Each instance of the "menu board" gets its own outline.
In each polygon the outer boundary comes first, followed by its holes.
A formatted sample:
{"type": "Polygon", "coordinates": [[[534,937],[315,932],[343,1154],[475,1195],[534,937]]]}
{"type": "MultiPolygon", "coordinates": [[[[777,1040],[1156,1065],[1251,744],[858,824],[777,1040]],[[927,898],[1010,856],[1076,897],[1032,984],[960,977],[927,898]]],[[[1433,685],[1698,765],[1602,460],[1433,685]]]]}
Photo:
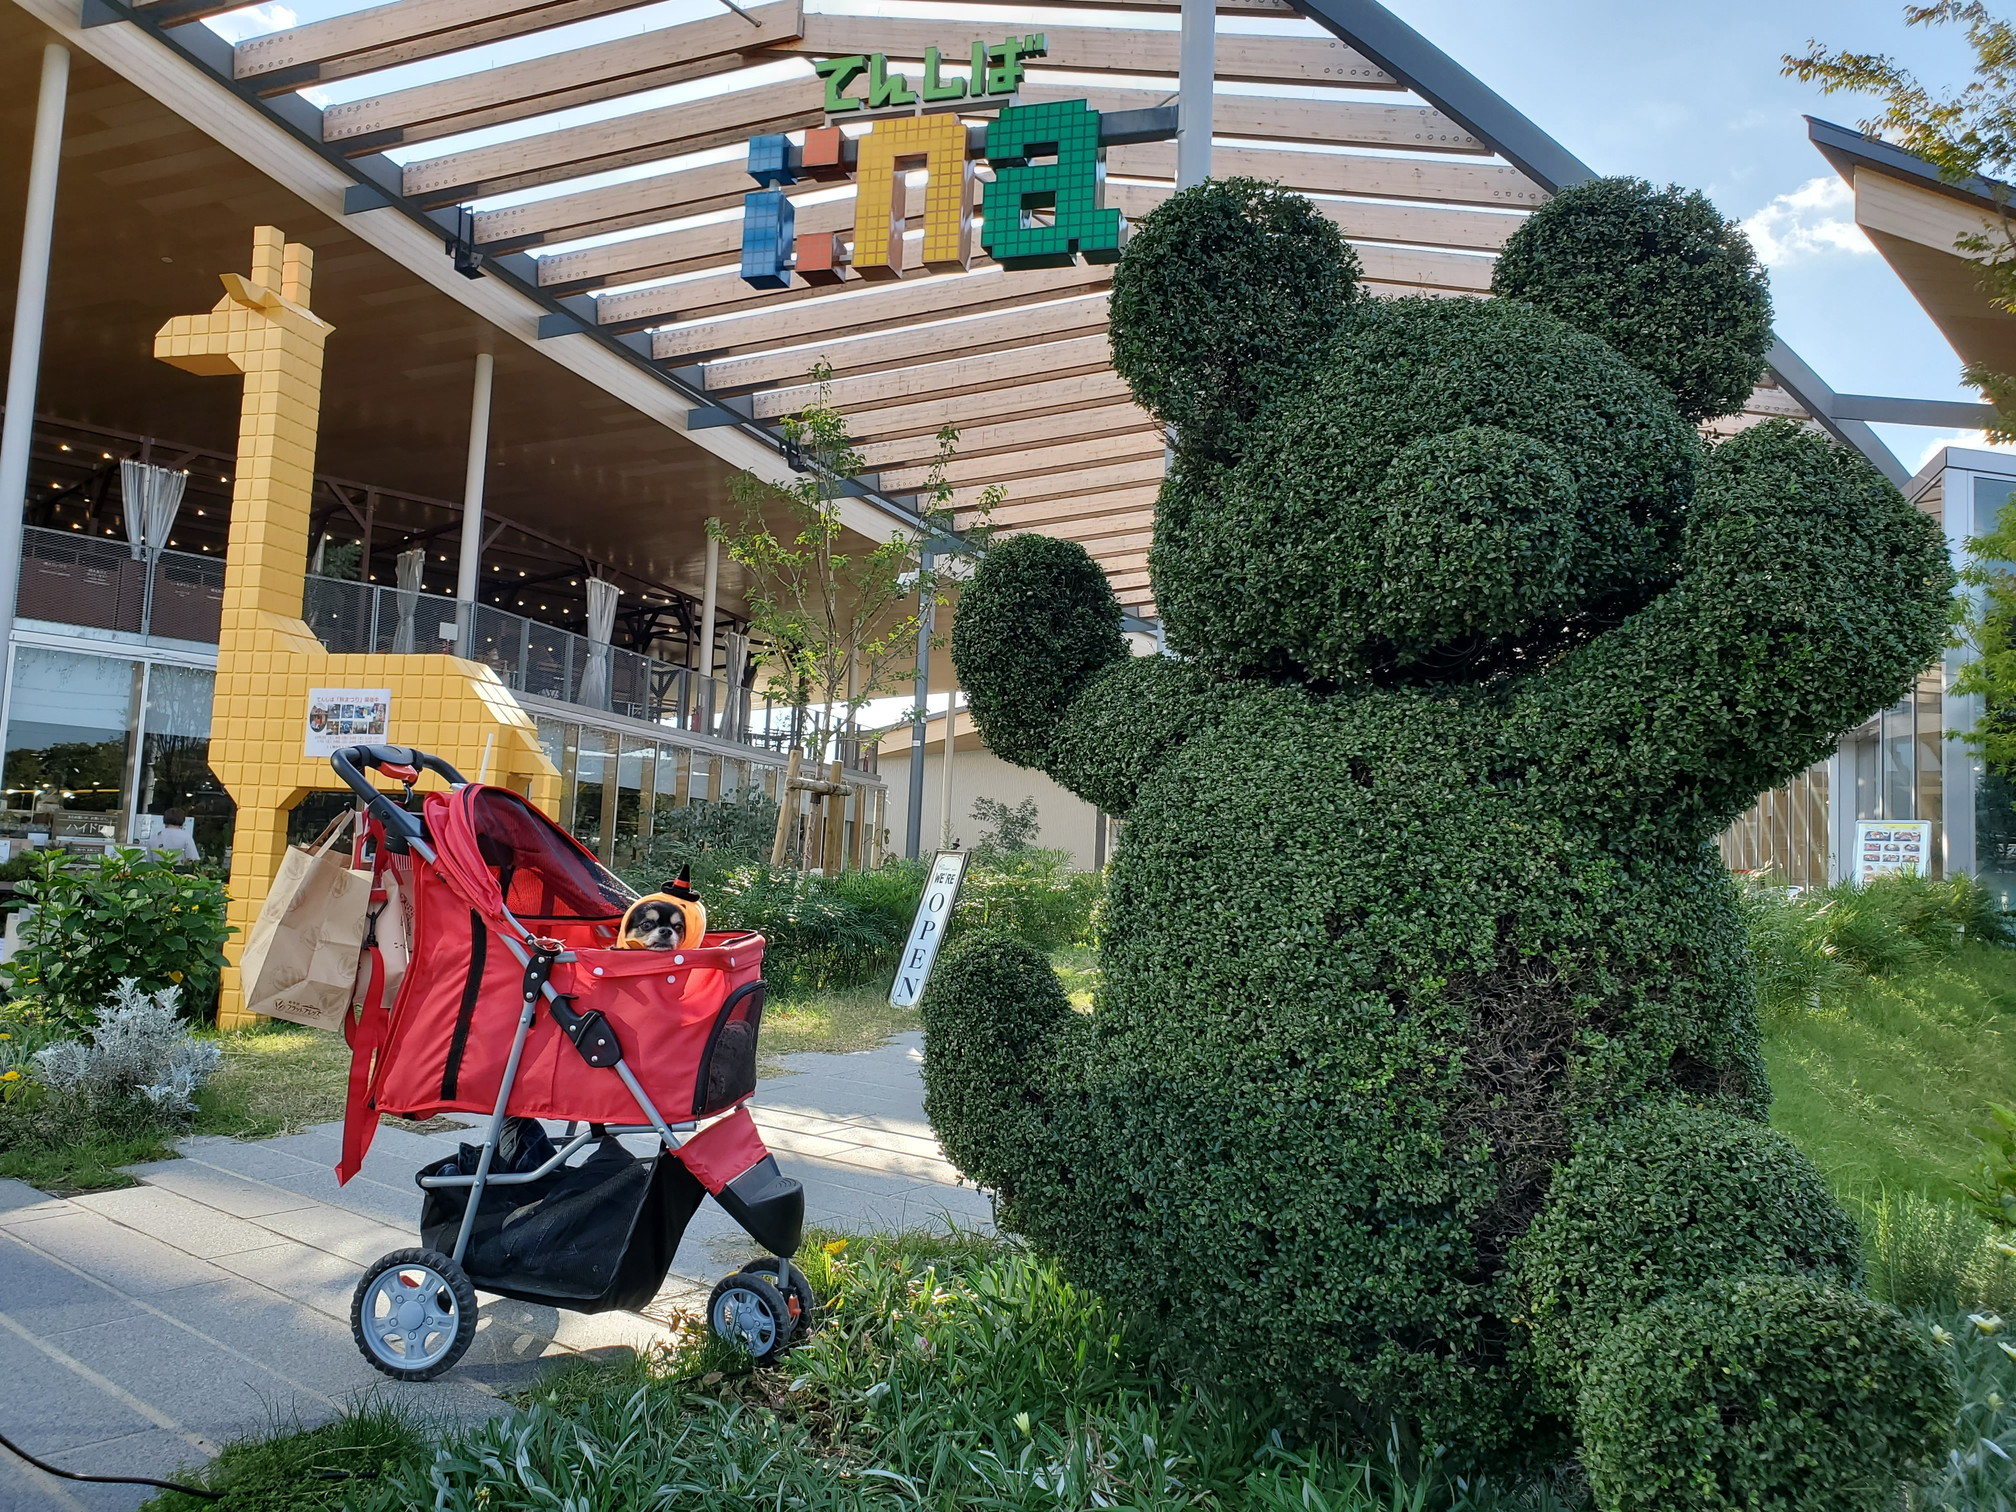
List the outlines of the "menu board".
{"type": "Polygon", "coordinates": [[[389,721],[390,689],[310,688],[308,697],[304,754],[310,757],[326,757],[355,744],[385,744],[389,721]]]}
{"type": "Polygon", "coordinates": [[[1908,871],[1922,876],[1928,874],[1932,842],[1930,821],[1861,820],[1856,823],[1855,876],[1858,882],[1865,883],[1876,877],[1900,875],[1908,871]]]}

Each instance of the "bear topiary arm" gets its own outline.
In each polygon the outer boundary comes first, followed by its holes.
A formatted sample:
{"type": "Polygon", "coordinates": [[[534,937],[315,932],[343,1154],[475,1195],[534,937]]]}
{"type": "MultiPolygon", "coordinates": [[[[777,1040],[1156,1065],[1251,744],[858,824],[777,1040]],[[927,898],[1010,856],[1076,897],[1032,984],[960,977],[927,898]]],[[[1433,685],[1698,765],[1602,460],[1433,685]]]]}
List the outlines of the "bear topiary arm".
{"type": "Polygon", "coordinates": [[[952,636],[952,656],[976,724],[991,751],[1012,763],[1041,770],[1111,815],[1125,814],[1139,781],[1194,727],[1207,708],[1200,674],[1162,657],[1131,658],[1120,629],[1121,609],[1103,572],[1078,543],[1026,534],[991,547],[963,593],[952,636]]]}
{"type": "Polygon", "coordinates": [[[974,719],[990,749],[1005,760],[1026,767],[1043,767],[1060,718],[1074,697],[1104,666],[1127,659],[1119,604],[1103,572],[1079,544],[1036,535],[1021,535],[990,547],[962,594],[951,638],[951,654],[974,719]]]}
{"type": "Polygon", "coordinates": [[[1513,740],[1539,777],[1571,799],[1571,811],[1617,829],[1650,823],[1679,837],[1701,839],[1725,826],[1765,792],[1828,755],[1840,734],[1894,701],[1938,654],[1945,638],[1953,576],[1941,532],[1860,456],[1789,421],[1758,425],[1716,448],[1704,463],[1688,520],[1677,585],[1619,627],[1601,635],[1528,684],[1513,715],[1513,740]]]}

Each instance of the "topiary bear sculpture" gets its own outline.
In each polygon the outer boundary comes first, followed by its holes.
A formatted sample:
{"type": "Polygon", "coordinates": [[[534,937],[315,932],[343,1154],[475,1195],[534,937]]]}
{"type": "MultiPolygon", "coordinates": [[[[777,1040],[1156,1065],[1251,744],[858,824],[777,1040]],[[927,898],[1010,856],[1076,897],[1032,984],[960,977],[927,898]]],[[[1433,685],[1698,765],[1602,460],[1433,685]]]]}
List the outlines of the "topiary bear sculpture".
{"type": "MultiPolygon", "coordinates": [[[[1128,656],[1113,591],[1080,546],[1027,535],[994,545],[964,592],[951,650],[988,745],[1126,820],[1111,869],[1095,1011],[1076,1014],[1039,954],[985,935],[948,954],[925,1006],[927,1108],[953,1160],[1000,1196],[1005,1221],[1151,1327],[1170,1359],[1384,1433],[1390,1417],[1449,1447],[1502,1458],[1637,1423],[1617,1406],[1619,1372],[1659,1355],[1638,1332],[1590,1366],[1608,1336],[1685,1293],[1684,1322],[1712,1349],[1715,1282],[1791,1277],[1830,1322],[1863,1318],[1886,1351],[1880,1391],[1772,1418],[1773,1350],[1808,1397],[1826,1372],[1784,1327],[1804,1293],[1741,1293],[1759,1323],[1741,1392],[1703,1403],[1779,1454],[1740,1487],[1745,1506],[1877,1506],[1938,1438],[1950,1388],[1928,1344],[1893,1340],[1895,1315],[1859,1295],[1856,1235],[1808,1164],[1768,1128],[1750,967],[1730,886],[1708,841],[1763,792],[1828,754],[1838,733],[1895,699],[1941,648],[1951,576],[1939,530],[1860,457],[1793,423],[1764,423],[1710,448],[1693,422],[1739,408],[1764,369],[1769,300],[1746,243],[1700,196],[1610,180],[1563,192],[1510,240],[1491,301],[1363,298],[1351,249],[1307,200],[1235,179],[1179,193],[1145,220],[1117,270],[1111,313],[1115,365],[1175,441],[1149,565],[1172,656],[1128,656]],[[1600,1375],[1602,1411],[1577,1407],[1600,1375]]],[[[1715,1505],[1738,1492],[1676,1449],[1664,1505],[1715,1505]]],[[[1584,1442],[1592,1466],[1631,1461],[1633,1448],[1584,1442]]],[[[1606,1506],[1630,1505],[1631,1491],[1598,1481],[1606,1506]]],[[[1837,1385],[1861,1365],[1835,1350],[1837,1385]]]]}

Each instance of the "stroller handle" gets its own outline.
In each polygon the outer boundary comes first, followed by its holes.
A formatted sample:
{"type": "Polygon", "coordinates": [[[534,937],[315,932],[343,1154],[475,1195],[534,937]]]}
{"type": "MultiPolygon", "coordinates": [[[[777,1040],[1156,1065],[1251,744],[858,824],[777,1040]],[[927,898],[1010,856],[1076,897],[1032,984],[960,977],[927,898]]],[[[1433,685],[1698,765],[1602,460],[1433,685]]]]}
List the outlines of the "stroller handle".
{"type": "Polygon", "coordinates": [[[430,769],[452,786],[465,786],[467,781],[448,761],[415,748],[362,744],[337,750],[330,758],[333,769],[382,823],[388,836],[403,840],[420,839],[422,832],[419,819],[377,789],[365,774],[366,769],[386,769],[395,777],[430,769]]]}

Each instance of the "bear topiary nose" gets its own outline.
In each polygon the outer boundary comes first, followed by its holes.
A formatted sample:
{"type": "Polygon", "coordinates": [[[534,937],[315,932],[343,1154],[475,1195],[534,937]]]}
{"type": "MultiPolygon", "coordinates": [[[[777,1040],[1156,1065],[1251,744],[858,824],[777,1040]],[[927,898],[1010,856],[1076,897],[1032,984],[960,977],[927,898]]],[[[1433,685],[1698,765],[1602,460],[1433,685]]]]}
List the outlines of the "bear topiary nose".
{"type": "Polygon", "coordinates": [[[1578,555],[1580,500],[1574,481],[1555,447],[1526,435],[1487,426],[1470,426],[1419,440],[1397,453],[1376,493],[1374,550],[1381,584],[1372,607],[1374,633],[1389,643],[1398,662],[1407,663],[1513,636],[1571,611],[1584,590],[1573,567],[1578,555]]]}

